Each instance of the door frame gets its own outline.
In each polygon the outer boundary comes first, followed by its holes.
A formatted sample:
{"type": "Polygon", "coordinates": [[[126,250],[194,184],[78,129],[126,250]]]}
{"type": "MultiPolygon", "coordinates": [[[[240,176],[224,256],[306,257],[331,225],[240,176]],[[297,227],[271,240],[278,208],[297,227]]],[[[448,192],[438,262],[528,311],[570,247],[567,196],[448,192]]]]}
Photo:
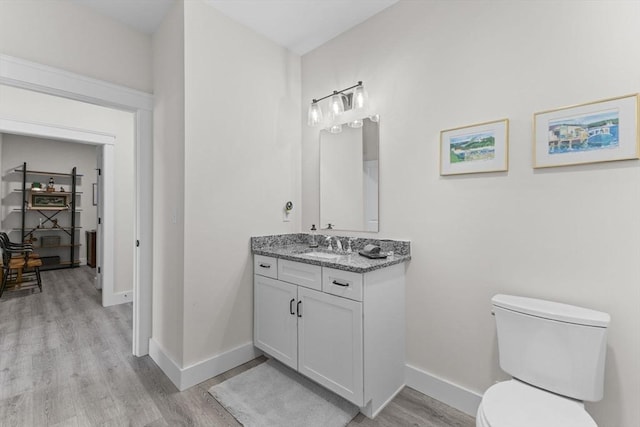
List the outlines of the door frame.
{"type": "MultiPolygon", "coordinates": [[[[152,328],[151,306],[152,302],[152,204],[153,174],[152,161],[153,157],[152,140],[153,130],[152,126],[153,96],[147,93],[7,55],[0,54],[0,84],[33,91],[133,113],[135,124],[134,147],[135,201],[134,234],[133,238],[134,252],[133,304],[133,328],[132,351],[135,356],[142,356],[148,354],[152,328]]],[[[44,126],[48,132],[62,132],[67,140],[71,136],[67,133],[84,132],[77,141],[91,142],[91,138],[97,138],[98,133],[31,123],[27,127],[44,126]]],[[[107,154],[109,144],[93,141],[104,146],[107,154]]],[[[0,117],[6,125],[10,119],[0,117]]],[[[111,149],[111,167],[113,167],[113,154],[111,149]]],[[[106,190],[103,197],[108,197],[106,190]]]]}

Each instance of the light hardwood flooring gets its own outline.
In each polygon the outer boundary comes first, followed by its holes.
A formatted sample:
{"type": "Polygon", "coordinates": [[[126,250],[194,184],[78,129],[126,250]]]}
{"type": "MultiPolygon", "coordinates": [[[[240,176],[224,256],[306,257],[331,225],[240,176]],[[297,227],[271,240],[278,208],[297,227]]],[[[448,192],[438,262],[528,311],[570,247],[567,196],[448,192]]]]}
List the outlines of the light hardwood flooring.
{"type": "MultiPolygon", "coordinates": [[[[148,356],[138,358],[131,355],[132,304],[103,308],[100,303],[100,293],[93,287],[92,268],[81,268],[43,272],[43,291],[6,292],[0,300],[0,426],[22,427],[59,426],[138,426],[161,427],[190,426],[241,426],[207,391],[210,387],[263,362],[265,357],[259,358],[182,392],[177,389],[148,356]]],[[[350,422],[349,427],[432,426],[474,427],[474,419],[409,388],[405,388],[373,421],[360,414],[350,422]]]]}

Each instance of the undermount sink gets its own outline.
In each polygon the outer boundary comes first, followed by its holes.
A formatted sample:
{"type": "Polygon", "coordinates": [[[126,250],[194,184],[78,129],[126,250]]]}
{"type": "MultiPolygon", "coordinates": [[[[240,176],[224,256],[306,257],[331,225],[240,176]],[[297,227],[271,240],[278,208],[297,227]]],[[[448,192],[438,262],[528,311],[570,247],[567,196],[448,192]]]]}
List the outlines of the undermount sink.
{"type": "Polygon", "coordinates": [[[336,259],[340,257],[341,255],[339,254],[315,251],[313,252],[308,252],[303,254],[305,255],[318,258],[330,260],[331,259],[336,259]]]}

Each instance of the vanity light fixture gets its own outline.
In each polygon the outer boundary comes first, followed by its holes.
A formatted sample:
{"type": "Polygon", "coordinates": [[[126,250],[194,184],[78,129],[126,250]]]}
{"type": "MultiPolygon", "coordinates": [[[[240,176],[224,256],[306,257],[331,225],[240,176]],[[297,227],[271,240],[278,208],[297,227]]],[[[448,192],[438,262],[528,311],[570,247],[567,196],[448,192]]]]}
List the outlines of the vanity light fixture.
{"type": "MultiPolygon", "coordinates": [[[[318,103],[323,100],[331,97],[329,108],[329,118],[334,121],[347,110],[351,109],[358,110],[365,109],[367,102],[367,96],[361,80],[357,84],[338,91],[333,90],[333,93],[317,99],[313,99],[308,111],[308,126],[315,126],[321,124],[323,120],[323,111],[318,103]],[[345,93],[353,88],[354,92],[345,93]]],[[[342,130],[342,126],[334,124],[329,128],[332,133],[338,133],[342,130]]],[[[349,122],[349,126],[356,127],[362,126],[361,120],[354,120],[353,124],[349,122]],[[356,122],[360,122],[359,126],[356,122]]]]}

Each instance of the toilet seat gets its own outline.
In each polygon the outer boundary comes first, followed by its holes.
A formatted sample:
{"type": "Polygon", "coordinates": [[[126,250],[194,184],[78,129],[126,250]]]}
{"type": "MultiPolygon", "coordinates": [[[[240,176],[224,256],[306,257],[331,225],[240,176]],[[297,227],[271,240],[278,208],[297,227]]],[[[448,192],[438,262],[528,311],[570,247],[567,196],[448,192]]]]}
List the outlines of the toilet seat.
{"type": "Polygon", "coordinates": [[[596,423],[586,411],[581,402],[564,397],[539,389],[516,380],[510,380],[493,385],[485,393],[478,411],[477,420],[477,425],[483,427],[597,427],[596,423]]]}

